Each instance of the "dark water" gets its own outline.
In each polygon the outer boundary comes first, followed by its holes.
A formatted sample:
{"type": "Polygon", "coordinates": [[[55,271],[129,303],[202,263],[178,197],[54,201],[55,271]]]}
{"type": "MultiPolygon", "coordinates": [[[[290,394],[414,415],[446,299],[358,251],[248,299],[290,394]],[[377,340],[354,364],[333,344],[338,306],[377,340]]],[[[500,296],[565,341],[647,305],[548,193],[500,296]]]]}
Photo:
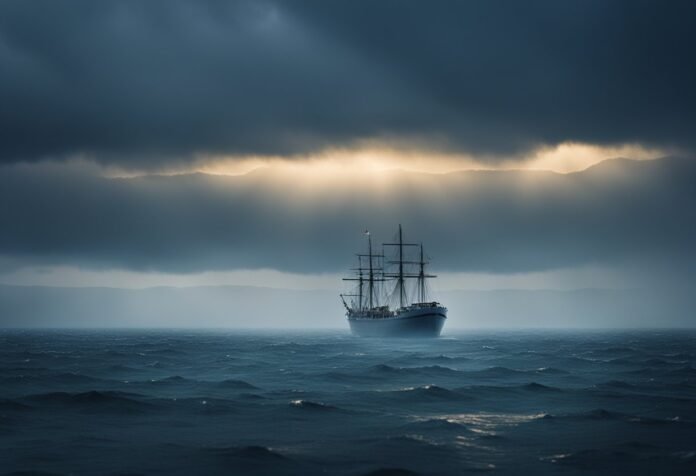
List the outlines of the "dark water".
{"type": "Polygon", "coordinates": [[[696,474],[696,336],[695,332],[571,332],[462,333],[435,340],[364,340],[341,333],[268,333],[157,331],[1,331],[0,336],[0,473],[104,474],[460,474],[472,471],[508,474],[696,474]]]}

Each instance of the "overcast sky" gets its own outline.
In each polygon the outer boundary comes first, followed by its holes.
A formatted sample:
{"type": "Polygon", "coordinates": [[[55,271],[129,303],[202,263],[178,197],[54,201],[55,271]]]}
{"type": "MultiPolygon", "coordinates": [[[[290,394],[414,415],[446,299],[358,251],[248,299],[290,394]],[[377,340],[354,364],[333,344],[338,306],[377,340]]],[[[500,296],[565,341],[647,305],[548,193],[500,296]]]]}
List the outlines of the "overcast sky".
{"type": "Polygon", "coordinates": [[[164,162],[186,160],[196,153],[223,154],[292,155],[369,140],[402,141],[430,150],[465,151],[484,157],[526,153],[541,145],[571,141],[598,144],[635,143],[693,151],[696,122],[696,67],[692,56],[696,32],[696,5],[689,1],[498,1],[474,2],[446,1],[202,1],[84,1],[56,2],[9,0],[0,4],[0,99],[1,161],[14,162],[87,154],[95,160],[145,167],[164,162]]]}
{"type": "Polygon", "coordinates": [[[329,289],[363,243],[362,231],[369,227],[377,241],[389,240],[400,222],[411,239],[424,242],[448,288],[516,288],[651,287],[688,287],[696,276],[696,59],[696,3],[685,1],[483,1],[152,1],[7,1],[0,6],[0,284],[105,285],[128,287],[163,284],[244,284],[329,289]]]}

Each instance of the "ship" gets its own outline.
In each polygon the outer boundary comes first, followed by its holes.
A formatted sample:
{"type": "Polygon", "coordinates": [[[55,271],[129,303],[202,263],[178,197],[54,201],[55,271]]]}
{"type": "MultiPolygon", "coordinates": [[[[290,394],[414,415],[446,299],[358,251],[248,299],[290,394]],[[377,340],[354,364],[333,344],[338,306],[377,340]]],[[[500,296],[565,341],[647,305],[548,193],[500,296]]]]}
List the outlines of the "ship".
{"type": "Polygon", "coordinates": [[[400,224],[396,238],[389,243],[382,243],[381,248],[374,251],[370,231],[365,231],[367,253],[356,253],[357,265],[350,276],[343,279],[353,285],[351,291],[340,295],[341,300],[346,310],[346,317],[352,333],[362,337],[439,337],[447,318],[447,308],[429,298],[429,288],[426,281],[437,276],[426,273],[427,260],[422,243],[410,243],[404,241],[402,228],[400,224]]]}

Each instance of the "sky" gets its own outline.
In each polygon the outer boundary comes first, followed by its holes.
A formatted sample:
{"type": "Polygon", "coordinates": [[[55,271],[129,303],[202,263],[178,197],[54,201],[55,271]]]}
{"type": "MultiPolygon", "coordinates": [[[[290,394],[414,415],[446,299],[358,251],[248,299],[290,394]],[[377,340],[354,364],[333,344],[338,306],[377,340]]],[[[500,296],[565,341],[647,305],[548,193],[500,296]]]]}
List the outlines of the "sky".
{"type": "MultiPolygon", "coordinates": [[[[6,0],[0,8],[0,285],[132,289],[229,285],[337,292],[367,229],[380,241],[389,240],[400,223],[410,239],[425,242],[440,292],[515,290],[647,290],[656,304],[663,299],[671,311],[640,321],[658,326],[696,325],[691,301],[676,307],[673,292],[690,295],[696,275],[696,64],[696,4],[687,1],[477,2],[443,1],[88,1],[52,2],[6,0]]],[[[22,316],[0,317],[0,325],[22,325],[22,316]]],[[[340,300],[332,311],[340,322],[340,300]]]]}

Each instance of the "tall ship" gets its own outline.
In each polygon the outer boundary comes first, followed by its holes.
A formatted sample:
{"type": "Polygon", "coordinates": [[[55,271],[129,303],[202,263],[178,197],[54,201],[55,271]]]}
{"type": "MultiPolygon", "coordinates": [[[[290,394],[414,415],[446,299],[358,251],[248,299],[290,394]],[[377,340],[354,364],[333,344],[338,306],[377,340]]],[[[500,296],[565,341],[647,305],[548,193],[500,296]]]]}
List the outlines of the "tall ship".
{"type": "Polygon", "coordinates": [[[366,230],[367,253],[357,253],[357,264],[351,276],[343,279],[354,285],[349,293],[340,294],[352,333],[364,337],[439,337],[447,317],[447,309],[439,303],[430,299],[427,280],[436,276],[426,273],[427,260],[422,243],[412,243],[404,242],[402,228],[399,224],[398,234],[393,242],[381,244],[381,249],[374,250],[370,233],[366,230]]]}

